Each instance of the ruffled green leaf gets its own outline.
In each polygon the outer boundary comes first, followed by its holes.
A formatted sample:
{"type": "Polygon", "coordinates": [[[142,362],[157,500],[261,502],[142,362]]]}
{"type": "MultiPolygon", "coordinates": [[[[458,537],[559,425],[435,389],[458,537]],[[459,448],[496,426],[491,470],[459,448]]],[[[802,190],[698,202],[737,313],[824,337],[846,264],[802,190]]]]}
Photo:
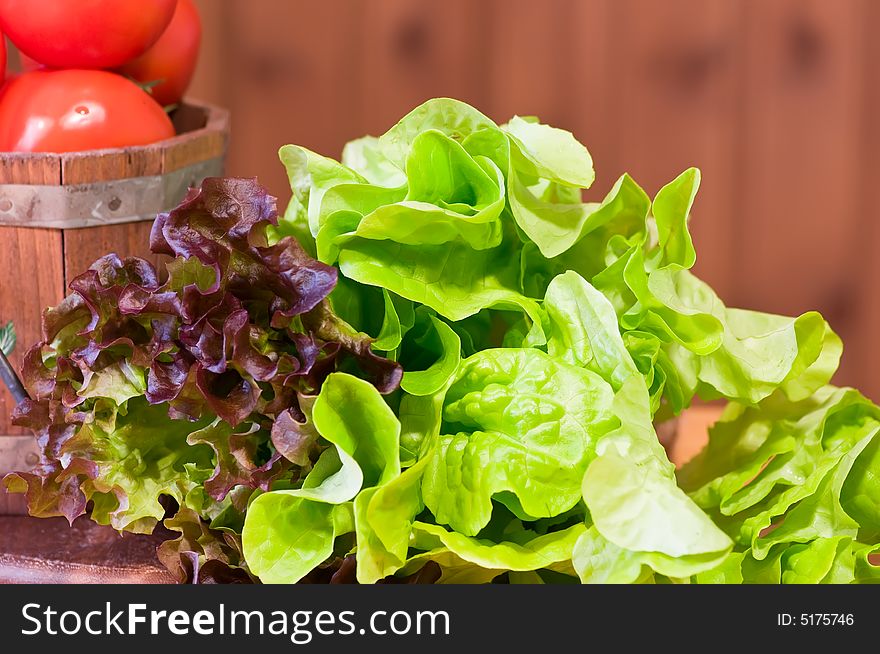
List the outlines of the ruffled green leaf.
{"type": "MultiPolygon", "coordinates": [[[[732,542],[692,500],[677,486],[673,469],[656,437],[652,425],[647,392],[640,376],[633,376],[621,387],[614,399],[613,410],[620,419],[621,426],[601,440],[597,449],[597,457],[590,463],[583,480],[583,497],[598,534],[613,545],[630,553],[626,558],[631,561],[630,572],[645,563],[661,574],[672,577],[685,577],[713,567],[731,550],[732,542]]],[[[605,545],[593,544],[588,548],[608,553],[605,545]]]]}
{"type": "Polygon", "coordinates": [[[412,246],[358,238],[347,240],[339,255],[339,266],[344,275],[360,283],[385,288],[400,296],[429,307],[449,320],[458,321],[473,315],[485,308],[522,310],[531,320],[537,334],[541,332],[542,315],[537,302],[523,296],[518,289],[518,269],[514,242],[509,239],[496,248],[488,250],[474,250],[465,243],[457,241],[449,244],[412,246]]]}
{"type": "Polygon", "coordinates": [[[388,160],[403,170],[414,140],[421,134],[429,130],[436,130],[456,141],[462,142],[467,136],[484,129],[493,130],[499,129],[496,124],[471,106],[457,100],[446,98],[439,98],[430,100],[415,108],[386,133],[379,138],[379,147],[388,160]]]}
{"type": "Polygon", "coordinates": [[[313,407],[312,414],[315,427],[326,440],[337,445],[339,450],[348,454],[356,461],[362,472],[364,487],[370,487],[383,484],[398,474],[400,469],[399,456],[400,423],[373,385],[357,378],[343,373],[334,373],[327,378],[313,407]]]}
{"type": "Polygon", "coordinates": [[[466,536],[475,536],[490,521],[493,495],[508,490],[517,497],[526,513],[537,518],[557,515],[573,507],[580,500],[580,484],[599,438],[614,428],[616,421],[610,410],[612,395],[611,387],[593,372],[563,363],[535,349],[498,349],[483,351],[465,360],[446,396],[443,414],[444,425],[436,452],[426,470],[422,489],[425,503],[440,524],[446,524],[466,536]]]}
{"type": "Polygon", "coordinates": [[[577,273],[570,271],[555,278],[549,286],[545,297],[544,308],[550,319],[551,329],[548,341],[548,354],[569,363],[588,368],[599,374],[617,391],[628,378],[640,374],[621,337],[614,309],[608,300],[577,273]]]}
{"type": "Polygon", "coordinates": [[[406,175],[404,171],[393,163],[383,152],[378,138],[373,136],[364,136],[364,137],[350,141],[343,148],[341,163],[345,166],[355,171],[366,179],[372,184],[388,188],[397,188],[406,184],[406,175]]]}
{"type": "MultiPolygon", "coordinates": [[[[437,357],[425,370],[407,369],[401,381],[401,388],[410,395],[421,396],[432,395],[445,388],[456,373],[461,361],[461,341],[455,331],[444,322],[434,316],[429,316],[430,327],[421,336],[416,338],[414,344],[418,348],[420,353],[425,352],[437,357]]],[[[408,357],[409,361],[417,357],[408,357]]]]}
{"type": "Polygon", "coordinates": [[[65,457],[93,461],[98,474],[82,483],[85,496],[94,503],[91,518],[101,524],[108,524],[119,530],[150,533],[166,512],[159,499],[165,494],[181,503],[189,492],[206,481],[213,471],[211,451],[207,446],[189,447],[186,438],[203,425],[186,421],[168,421],[165,407],[148,405],[142,398],[128,400],[123,411],[117,412],[114,420],[101,423],[95,422],[84,425],[64,447],[65,457]]]}
{"type": "Polygon", "coordinates": [[[516,116],[502,128],[510,135],[514,144],[512,162],[516,169],[532,177],[539,177],[558,183],[581,188],[589,188],[595,178],[592,159],[586,148],[569,132],[516,116]]]}
{"type": "MultiPolygon", "coordinates": [[[[528,539],[520,543],[508,541],[498,543],[465,536],[459,533],[451,532],[440,526],[418,522],[413,525],[415,548],[433,551],[445,549],[462,559],[486,570],[511,571],[524,571],[559,568],[560,564],[569,562],[576,542],[586,529],[582,523],[562,530],[528,539]]],[[[562,569],[568,570],[571,565],[562,565],[562,569]]]]}
{"type": "Polygon", "coordinates": [[[331,555],[335,538],[356,529],[358,512],[363,516],[371,495],[360,491],[386,484],[399,477],[400,423],[376,389],[368,383],[344,373],[335,373],[329,375],[312,407],[312,419],[317,432],[335,448],[325,450],[299,489],[277,490],[262,494],[249,506],[243,530],[243,548],[252,571],[266,583],[294,583],[331,555]],[[340,530],[340,523],[349,526],[346,530],[340,530]],[[307,531],[298,534],[296,526],[307,531]],[[346,516],[351,518],[347,521],[339,521],[346,516]]]}
{"type": "Polygon", "coordinates": [[[406,564],[414,520],[424,507],[420,490],[423,474],[431,456],[430,450],[423,458],[388,483],[361,492],[355,500],[355,526],[358,554],[357,576],[359,583],[373,583],[398,571],[406,564]]]}
{"type": "Polygon", "coordinates": [[[263,583],[295,583],[332,555],[335,537],[349,532],[344,523],[351,521],[351,506],[346,504],[330,504],[274,492],[261,494],[249,506],[242,537],[243,550],[250,569],[263,583]]]}

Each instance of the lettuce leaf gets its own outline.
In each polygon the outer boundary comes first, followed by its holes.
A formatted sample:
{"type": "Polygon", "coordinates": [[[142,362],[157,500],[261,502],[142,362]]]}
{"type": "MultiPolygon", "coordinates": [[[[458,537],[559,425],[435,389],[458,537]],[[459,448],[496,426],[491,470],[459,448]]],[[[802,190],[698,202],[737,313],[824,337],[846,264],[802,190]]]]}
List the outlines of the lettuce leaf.
{"type": "Polygon", "coordinates": [[[426,470],[422,488],[425,503],[440,524],[445,524],[467,536],[474,536],[491,521],[493,495],[508,491],[516,497],[525,513],[535,518],[551,517],[569,510],[580,501],[580,485],[599,438],[617,424],[610,408],[613,394],[610,386],[595,373],[556,360],[536,349],[506,349],[485,350],[463,361],[457,377],[446,394],[443,415],[443,427],[437,449],[426,470]]]}
{"type": "Polygon", "coordinates": [[[707,509],[733,538],[741,555],[739,565],[729,567],[746,582],[799,583],[851,583],[857,579],[858,553],[877,538],[871,510],[865,511],[866,472],[874,463],[880,427],[880,410],[854,390],[825,387],[809,398],[798,401],[789,400],[781,391],[754,407],[731,404],[718,424],[711,430],[708,448],[679,472],[679,481],[699,505],[707,509]]]}
{"type": "Polygon", "coordinates": [[[399,476],[399,451],[400,423],[376,389],[368,383],[343,373],[334,373],[327,378],[313,406],[312,419],[319,434],[336,448],[324,452],[300,488],[272,491],[259,495],[249,506],[242,536],[245,557],[254,572],[266,583],[294,583],[332,555],[335,539],[353,531],[357,501],[363,502],[361,490],[383,486],[399,476]]]}

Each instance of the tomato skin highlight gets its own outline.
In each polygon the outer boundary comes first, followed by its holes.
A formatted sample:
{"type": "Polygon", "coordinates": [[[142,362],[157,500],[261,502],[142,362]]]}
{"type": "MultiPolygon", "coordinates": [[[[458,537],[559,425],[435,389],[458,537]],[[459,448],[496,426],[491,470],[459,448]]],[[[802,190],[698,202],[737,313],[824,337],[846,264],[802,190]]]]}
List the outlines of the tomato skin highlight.
{"type": "Polygon", "coordinates": [[[170,24],[156,43],[143,55],[120,68],[120,72],[143,84],[163,80],[151,89],[153,98],[162,105],[170,105],[180,102],[192,79],[196,66],[202,31],[201,22],[197,9],[192,0],[178,0],[177,7],[170,24]]]}
{"type": "Polygon", "coordinates": [[[0,0],[0,26],[9,38],[24,54],[38,62],[53,68],[116,68],[141,55],[156,42],[170,22],[177,0],[0,0]]]}
{"type": "Polygon", "coordinates": [[[134,83],[114,73],[91,70],[62,70],[58,71],[36,71],[23,74],[8,83],[0,100],[0,152],[68,152],[149,144],[175,136],[174,128],[166,113],[150,96],[134,83]]]}

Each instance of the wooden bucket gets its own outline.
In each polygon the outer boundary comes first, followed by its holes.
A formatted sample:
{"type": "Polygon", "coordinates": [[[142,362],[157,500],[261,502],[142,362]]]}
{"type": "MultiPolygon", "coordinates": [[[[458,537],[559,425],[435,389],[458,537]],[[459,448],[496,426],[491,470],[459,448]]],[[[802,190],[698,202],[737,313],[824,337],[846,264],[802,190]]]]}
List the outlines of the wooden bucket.
{"type": "MultiPolygon", "coordinates": [[[[149,252],[149,233],[155,214],[171,209],[181,201],[189,187],[198,185],[205,177],[222,175],[229,134],[229,112],[207,104],[188,102],[176,109],[171,117],[178,136],[147,146],[58,154],[52,153],[25,154],[0,152],[0,325],[13,320],[19,341],[10,359],[17,370],[25,350],[40,339],[40,316],[44,307],[56,305],[64,296],[69,282],[99,257],[113,251],[122,257],[136,255],[157,263],[158,257],[149,252]]],[[[26,431],[11,425],[10,415],[15,403],[6,388],[0,388],[0,476],[8,471],[26,469],[36,461],[32,437],[26,431]]],[[[0,514],[21,512],[20,496],[5,496],[0,490],[0,514]]]]}

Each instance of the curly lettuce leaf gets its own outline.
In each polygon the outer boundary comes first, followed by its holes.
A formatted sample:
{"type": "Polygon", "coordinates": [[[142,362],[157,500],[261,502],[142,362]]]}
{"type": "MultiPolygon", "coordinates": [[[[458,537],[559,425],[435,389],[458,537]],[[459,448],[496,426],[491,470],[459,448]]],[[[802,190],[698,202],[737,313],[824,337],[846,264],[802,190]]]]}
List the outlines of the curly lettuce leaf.
{"type": "MultiPolygon", "coordinates": [[[[359,208],[364,215],[354,232],[362,238],[392,241],[409,245],[434,245],[460,239],[475,249],[485,249],[497,246],[503,237],[500,217],[505,205],[504,177],[493,161],[481,156],[473,157],[457,142],[438,131],[433,130],[422,133],[414,139],[406,166],[408,186],[405,198],[400,202],[377,207],[359,208]]],[[[331,206],[327,211],[339,210],[331,206]]]]}
{"type": "Polygon", "coordinates": [[[753,547],[759,559],[773,543],[784,541],[792,535],[795,540],[828,535],[829,529],[852,535],[857,526],[840,504],[853,505],[844,489],[856,488],[858,477],[848,486],[846,482],[862,451],[873,452],[871,446],[880,427],[880,410],[854,390],[826,387],[807,400],[793,402],[777,394],[756,407],[731,405],[710,433],[709,444],[699,456],[679,471],[679,481],[701,507],[718,512],[726,529],[743,544],[753,547]],[[804,534],[795,535],[803,527],[804,534]],[[789,523],[792,512],[796,517],[789,523]]]}
{"type": "Polygon", "coordinates": [[[573,271],[554,278],[548,289],[545,304],[554,328],[549,344],[549,352],[597,371],[617,391],[611,409],[620,421],[620,427],[602,438],[598,443],[597,456],[589,465],[583,478],[582,493],[595,529],[584,536],[579,548],[582,580],[593,579],[634,581],[641,576],[643,564],[669,577],[685,577],[712,566],[730,550],[731,542],[677,486],[671,465],[658,441],[651,422],[652,412],[645,382],[625,346],[610,302],[585,280],[573,271]],[[607,562],[624,567],[614,572],[603,568],[607,562]]]}
{"type": "Polygon", "coordinates": [[[422,488],[425,503],[440,524],[445,524],[464,535],[473,537],[490,522],[493,495],[507,491],[515,495],[526,513],[537,518],[556,515],[569,509],[580,500],[580,484],[599,438],[614,428],[616,421],[610,410],[613,390],[595,373],[559,361],[535,349],[496,349],[483,351],[463,361],[457,377],[446,394],[443,412],[443,426],[437,450],[427,468],[422,488]]]}
{"type": "Polygon", "coordinates": [[[447,98],[438,98],[430,100],[415,108],[378,139],[378,146],[388,161],[403,169],[414,140],[422,133],[429,130],[436,130],[455,141],[463,141],[466,137],[483,130],[498,130],[498,125],[474,108],[458,100],[447,98]]]}
{"type": "Polygon", "coordinates": [[[178,583],[210,584],[225,583],[253,583],[254,581],[247,569],[241,549],[240,537],[231,529],[213,529],[195,510],[182,505],[175,515],[164,520],[163,524],[167,529],[180,533],[177,538],[163,542],[157,550],[158,559],[176,576],[178,583]]]}
{"type": "Polygon", "coordinates": [[[355,530],[367,490],[382,487],[398,478],[400,471],[400,423],[377,390],[368,383],[346,374],[334,373],[327,378],[312,408],[312,420],[320,435],[335,447],[324,452],[300,488],[263,493],[252,502],[248,509],[243,530],[243,548],[251,570],[263,581],[269,583],[291,583],[301,579],[331,555],[336,537],[355,530]]]}
{"type": "Polygon", "coordinates": [[[386,484],[364,490],[356,498],[354,504],[354,514],[357,549],[357,578],[360,583],[373,583],[395,573],[405,566],[415,517],[424,509],[420,488],[424,471],[430,459],[430,453],[386,484]]]}
{"type": "Polygon", "coordinates": [[[260,495],[249,505],[242,537],[242,545],[249,568],[264,583],[295,583],[331,556],[336,537],[351,531],[351,508],[349,504],[331,504],[275,492],[260,495]]]}
{"type": "Polygon", "coordinates": [[[363,484],[368,487],[384,484],[399,473],[399,452],[400,422],[373,386],[364,381],[343,373],[335,373],[327,378],[314,404],[312,412],[315,427],[322,436],[354,459],[362,472],[363,484]]]}
{"type": "Polygon", "coordinates": [[[685,578],[699,570],[720,570],[719,562],[725,560],[724,554],[714,553],[678,558],[657,552],[629,550],[616,545],[601,535],[596,527],[592,526],[580,536],[575,545],[572,556],[572,563],[582,583],[591,584],[618,584],[649,583],[655,580],[657,574],[674,579],[685,578]]]}
{"type": "Polygon", "coordinates": [[[559,569],[556,571],[568,571],[575,543],[586,529],[582,523],[543,535],[522,534],[521,542],[511,541],[495,542],[466,536],[438,525],[416,522],[413,526],[414,537],[413,548],[431,551],[446,550],[463,560],[489,571],[528,571],[544,569],[559,569]]]}
{"type": "Polygon", "coordinates": [[[542,317],[538,303],[522,295],[518,287],[519,272],[514,253],[519,245],[509,237],[497,247],[487,250],[474,250],[465,243],[455,241],[449,244],[413,246],[352,237],[340,252],[339,265],[344,275],[360,283],[385,288],[405,298],[430,307],[449,320],[459,321],[473,315],[486,308],[522,310],[530,317],[536,330],[540,330],[542,317]]]}
{"type": "Polygon", "coordinates": [[[880,410],[854,390],[826,387],[805,400],[793,401],[780,392],[754,407],[731,405],[710,433],[710,442],[701,454],[679,472],[680,481],[702,507],[711,512],[722,527],[736,540],[740,555],[737,564],[729,562],[696,581],[740,580],[745,583],[848,583],[871,580],[872,570],[864,552],[871,550],[861,539],[876,539],[876,528],[865,498],[865,473],[872,464],[880,431],[880,410]]]}
{"type": "Polygon", "coordinates": [[[548,354],[572,364],[588,368],[601,375],[617,392],[625,381],[639,372],[620,334],[614,309],[606,297],[575,272],[570,271],[552,279],[545,296],[544,308],[549,317],[551,325],[548,341],[548,354]]]}
{"type": "Polygon", "coordinates": [[[425,507],[421,490],[424,473],[435,452],[440,429],[444,395],[449,381],[433,395],[404,395],[399,408],[401,438],[400,443],[401,465],[407,467],[385,484],[363,490],[355,499],[354,506],[357,553],[357,578],[360,583],[371,583],[395,574],[406,566],[413,567],[408,555],[414,522],[425,507]]]}
{"type": "Polygon", "coordinates": [[[200,424],[187,421],[168,421],[164,407],[149,405],[143,397],[130,400],[120,409],[104,403],[102,410],[107,412],[103,419],[87,422],[71,433],[60,443],[56,443],[52,453],[60,465],[54,469],[46,463],[38,467],[36,473],[11,473],[4,481],[11,492],[27,492],[31,514],[43,516],[65,514],[70,520],[83,513],[87,500],[93,503],[91,518],[101,524],[108,524],[119,530],[150,533],[166,512],[159,499],[165,495],[181,502],[189,492],[207,480],[213,468],[210,449],[206,447],[189,447],[186,442],[188,435],[199,429],[200,424]],[[47,495],[57,495],[58,505],[54,507],[47,495]],[[75,511],[66,511],[65,506],[76,506],[75,511]],[[75,484],[64,484],[68,480],[75,480],[75,484]],[[39,488],[42,498],[34,495],[39,488]]]}
{"type": "MultiPolygon", "coordinates": [[[[645,564],[658,573],[672,577],[689,576],[715,566],[732,549],[732,540],[677,486],[673,467],[656,437],[652,424],[647,391],[641,376],[632,376],[614,397],[613,409],[621,422],[620,427],[600,440],[596,457],[590,464],[583,479],[583,496],[596,531],[610,546],[595,540],[581,546],[614,560],[608,552],[618,548],[627,552],[629,574],[645,564]]],[[[609,574],[593,570],[592,574],[609,574]]]]}
{"type": "MultiPolygon", "coordinates": [[[[424,332],[412,339],[412,346],[418,348],[419,355],[407,356],[407,359],[417,365],[418,358],[425,354],[435,357],[433,362],[423,370],[408,367],[401,381],[401,388],[410,395],[421,396],[432,395],[445,388],[457,372],[461,359],[461,339],[448,324],[432,315],[430,315],[424,332]]],[[[406,347],[401,353],[405,356],[409,353],[406,347]]]]}
{"type": "Polygon", "coordinates": [[[502,129],[510,136],[512,145],[512,164],[515,169],[531,177],[543,178],[556,183],[579,188],[589,188],[595,179],[592,159],[586,148],[574,138],[570,132],[539,123],[537,120],[527,120],[515,115],[502,129]]]}
{"type": "Polygon", "coordinates": [[[518,225],[548,259],[567,251],[583,234],[602,222],[603,215],[597,212],[601,205],[581,203],[579,191],[572,193],[566,191],[567,187],[588,188],[594,180],[592,160],[585,147],[575,140],[571,133],[515,116],[503,129],[510,140],[510,165],[508,170],[509,200],[511,211],[518,225]]]}
{"type": "Polygon", "coordinates": [[[397,188],[405,185],[407,180],[405,172],[394,164],[383,152],[378,138],[373,136],[366,136],[347,142],[342,151],[341,164],[355,171],[369,181],[371,184],[388,188],[397,188]]]}

